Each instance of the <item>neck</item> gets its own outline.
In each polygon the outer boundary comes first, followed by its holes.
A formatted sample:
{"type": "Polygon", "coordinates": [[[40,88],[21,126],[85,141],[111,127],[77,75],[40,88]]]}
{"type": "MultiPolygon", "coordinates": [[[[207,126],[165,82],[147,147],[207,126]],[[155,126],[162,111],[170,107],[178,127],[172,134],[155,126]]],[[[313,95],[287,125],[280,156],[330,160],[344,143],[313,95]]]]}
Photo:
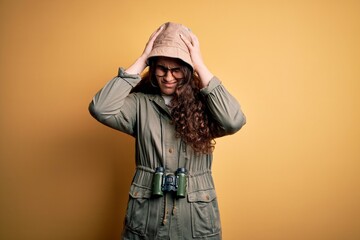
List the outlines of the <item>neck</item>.
{"type": "Polygon", "coordinates": [[[170,103],[173,97],[172,95],[166,95],[162,94],[162,96],[164,100],[166,105],[170,105],[170,103]]]}

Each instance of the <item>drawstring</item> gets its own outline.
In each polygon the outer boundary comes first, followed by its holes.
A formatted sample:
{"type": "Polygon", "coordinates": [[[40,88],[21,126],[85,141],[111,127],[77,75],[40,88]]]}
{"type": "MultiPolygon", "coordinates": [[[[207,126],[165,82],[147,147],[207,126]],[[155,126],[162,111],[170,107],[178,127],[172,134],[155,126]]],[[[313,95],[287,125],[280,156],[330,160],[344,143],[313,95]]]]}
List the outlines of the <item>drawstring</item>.
{"type": "MultiPolygon", "coordinates": [[[[164,206],[165,204],[164,211],[164,217],[162,223],[162,225],[165,225],[167,222],[168,209],[167,206],[167,198],[168,197],[164,196],[164,206]]],[[[173,202],[172,215],[175,215],[177,213],[176,198],[174,198],[173,202]]]]}
{"type": "Polygon", "coordinates": [[[172,215],[175,215],[177,211],[176,202],[176,198],[174,198],[173,207],[172,211],[172,215]]]}
{"type": "Polygon", "coordinates": [[[164,215],[163,219],[162,224],[165,225],[167,221],[167,198],[165,194],[164,199],[164,207],[165,205],[164,210],[164,215]]]}

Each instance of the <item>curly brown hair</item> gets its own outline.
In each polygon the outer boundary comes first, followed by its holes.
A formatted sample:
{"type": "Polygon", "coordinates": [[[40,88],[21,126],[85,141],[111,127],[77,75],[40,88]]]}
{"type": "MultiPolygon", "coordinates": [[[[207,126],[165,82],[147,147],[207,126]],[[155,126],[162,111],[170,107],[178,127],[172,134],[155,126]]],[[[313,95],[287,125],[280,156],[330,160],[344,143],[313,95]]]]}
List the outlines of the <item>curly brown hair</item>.
{"type": "MultiPolygon", "coordinates": [[[[172,124],[174,124],[177,135],[175,136],[179,137],[193,148],[195,152],[204,153],[210,153],[213,151],[215,144],[214,138],[218,135],[219,127],[211,116],[206,104],[205,99],[200,93],[201,85],[200,79],[197,74],[193,72],[191,67],[182,61],[178,61],[181,63],[180,69],[184,74],[184,78],[179,80],[176,90],[171,101],[171,108],[172,124]]],[[[158,86],[155,74],[155,67],[157,60],[156,58],[151,58],[149,62],[149,70],[142,76],[142,80],[133,88],[132,92],[142,92],[148,94],[161,94],[160,89],[158,86]]]]}

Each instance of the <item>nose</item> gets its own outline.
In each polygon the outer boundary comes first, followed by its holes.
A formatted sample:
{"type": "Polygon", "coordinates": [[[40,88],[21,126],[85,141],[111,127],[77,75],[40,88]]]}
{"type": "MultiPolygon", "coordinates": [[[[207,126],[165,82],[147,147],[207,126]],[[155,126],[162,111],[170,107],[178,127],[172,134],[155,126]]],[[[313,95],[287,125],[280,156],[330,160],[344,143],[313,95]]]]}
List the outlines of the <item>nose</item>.
{"type": "Polygon", "coordinates": [[[169,70],[168,69],[164,77],[164,80],[171,81],[169,80],[174,80],[174,77],[171,71],[169,70]]]}

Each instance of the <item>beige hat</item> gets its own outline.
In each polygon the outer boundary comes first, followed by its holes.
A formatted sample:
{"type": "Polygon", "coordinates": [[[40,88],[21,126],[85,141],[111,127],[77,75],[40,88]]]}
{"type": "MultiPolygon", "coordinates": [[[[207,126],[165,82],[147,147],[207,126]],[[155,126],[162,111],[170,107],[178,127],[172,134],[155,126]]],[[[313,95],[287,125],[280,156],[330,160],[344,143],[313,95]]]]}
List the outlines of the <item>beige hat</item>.
{"type": "Polygon", "coordinates": [[[179,34],[181,34],[191,42],[191,38],[189,32],[190,30],[186,27],[184,25],[170,22],[164,23],[164,28],[157,37],[154,42],[153,48],[148,57],[148,58],[160,56],[176,58],[180,59],[191,66],[193,69],[193,64],[191,60],[190,53],[185,43],[181,38],[179,34]]]}

